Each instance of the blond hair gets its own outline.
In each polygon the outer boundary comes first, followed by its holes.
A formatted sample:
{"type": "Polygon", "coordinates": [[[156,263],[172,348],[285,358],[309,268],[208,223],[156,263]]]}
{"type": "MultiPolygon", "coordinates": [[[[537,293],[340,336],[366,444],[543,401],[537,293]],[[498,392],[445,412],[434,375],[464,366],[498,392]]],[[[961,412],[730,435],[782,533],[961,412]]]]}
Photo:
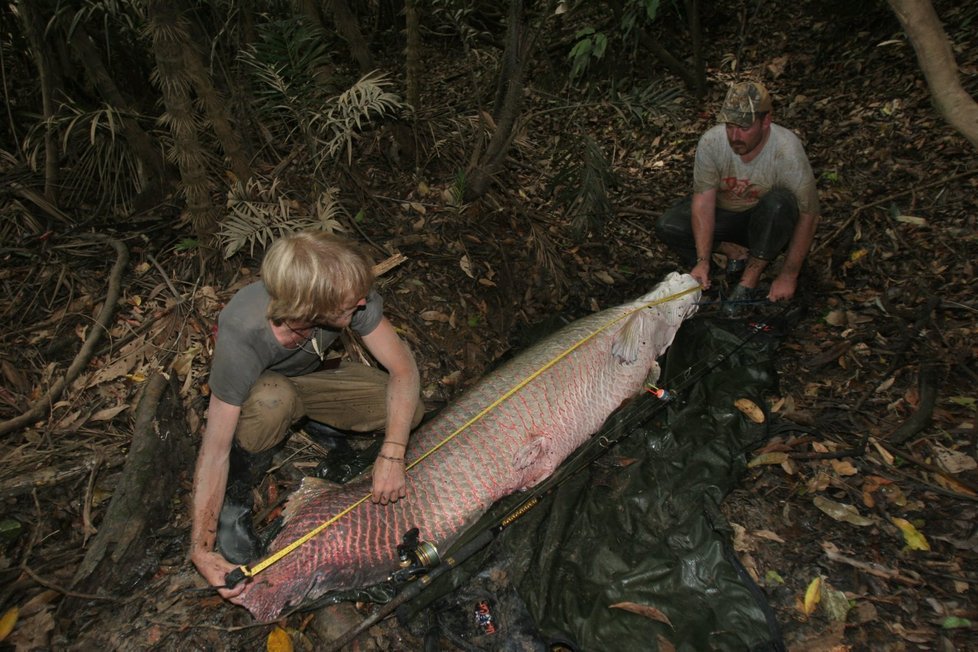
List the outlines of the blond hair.
{"type": "Polygon", "coordinates": [[[292,321],[313,324],[327,323],[333,316],[348,308],[350,303],[366,297],[374,283],[371,260],[352,242],[324,231],[306,231],[286,236],[276,241],[268,250],[261,266],[262,279],[270,296],[267,317],[275,322],[292,321]]]}

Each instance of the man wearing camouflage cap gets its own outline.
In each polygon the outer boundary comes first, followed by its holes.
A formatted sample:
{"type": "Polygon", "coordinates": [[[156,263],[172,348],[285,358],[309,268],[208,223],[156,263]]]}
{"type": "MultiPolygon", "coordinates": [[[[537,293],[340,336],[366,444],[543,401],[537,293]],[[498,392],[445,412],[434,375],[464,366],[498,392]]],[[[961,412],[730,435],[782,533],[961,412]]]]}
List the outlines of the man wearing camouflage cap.
{"type": "Polygon", "coordinates": [[[763,271],[782,251],[786,251],[785,259],[766,296],[769,301],[789,300],[794,296],[799,272],[812,243],[819,214],[818,198],[812,169],[800,140],[790,131],[772,122],[770,94],[759,82],[748,81],[731,85],[717,117],[718,123],[701,137],[697,146],[694,168],[693,194],[665,212],[655,225],[659,237],[691,267],[690,273],[707,290],[710,286],[711,255],[715,250],[726,255],[728,276],[742,272],[741,278],[722,308],[730,316],[741,316],[748,304],[764,296],[758,286],[763,271]]]}

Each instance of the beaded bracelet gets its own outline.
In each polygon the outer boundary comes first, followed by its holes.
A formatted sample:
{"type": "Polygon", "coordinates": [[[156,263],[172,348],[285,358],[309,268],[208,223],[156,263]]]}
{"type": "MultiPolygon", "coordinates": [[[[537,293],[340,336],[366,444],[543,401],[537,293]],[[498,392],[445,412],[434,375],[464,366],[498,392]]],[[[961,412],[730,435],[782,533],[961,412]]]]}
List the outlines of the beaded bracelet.
{"type": "Polygon", "coordinates": [[[393,457],[382,454],[378,454],[378,458],[388,460],[388,461],[404,463],[404,457],[393,457]]]}

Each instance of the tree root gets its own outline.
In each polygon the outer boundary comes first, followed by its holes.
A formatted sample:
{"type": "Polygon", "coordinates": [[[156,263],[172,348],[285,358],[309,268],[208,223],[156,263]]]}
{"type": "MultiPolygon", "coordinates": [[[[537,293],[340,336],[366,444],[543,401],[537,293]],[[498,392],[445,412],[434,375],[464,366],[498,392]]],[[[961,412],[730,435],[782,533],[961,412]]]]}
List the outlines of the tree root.
{"type": "Polygon", "coordinates": [[[0,423],[0,436],[8,434],[40,419],[60,397],[65,388],[71,384],[89,363],[104,332],[108,331],[121,290],[121,278],[129,259],[128,250],[121,241],[99,234],[78,236],[85,239],[91,239],[110,244],[116,250],[116,260],[111,272],[106,299],[94,326],[63,377],[56,381],[45,395],[35,402],[33,406],[21,415],[0,423]]]}

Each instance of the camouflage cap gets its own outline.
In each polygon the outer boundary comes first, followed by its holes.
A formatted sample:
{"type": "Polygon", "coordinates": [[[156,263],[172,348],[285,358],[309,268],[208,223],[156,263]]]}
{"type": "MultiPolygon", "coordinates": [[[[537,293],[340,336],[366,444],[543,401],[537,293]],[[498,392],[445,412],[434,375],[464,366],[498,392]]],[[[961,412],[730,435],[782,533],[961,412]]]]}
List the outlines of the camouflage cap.
{"type": "Polygon", "coordinates": [[[717,115],[717,122],[722,123],[732,123],[744,128],[750,127],[753,123],[757,114],[771,111],[772,105],[771,99],[765,87],[760,82],[749,81],[732,84],[729,88],[721,109],[717,115]]]}

